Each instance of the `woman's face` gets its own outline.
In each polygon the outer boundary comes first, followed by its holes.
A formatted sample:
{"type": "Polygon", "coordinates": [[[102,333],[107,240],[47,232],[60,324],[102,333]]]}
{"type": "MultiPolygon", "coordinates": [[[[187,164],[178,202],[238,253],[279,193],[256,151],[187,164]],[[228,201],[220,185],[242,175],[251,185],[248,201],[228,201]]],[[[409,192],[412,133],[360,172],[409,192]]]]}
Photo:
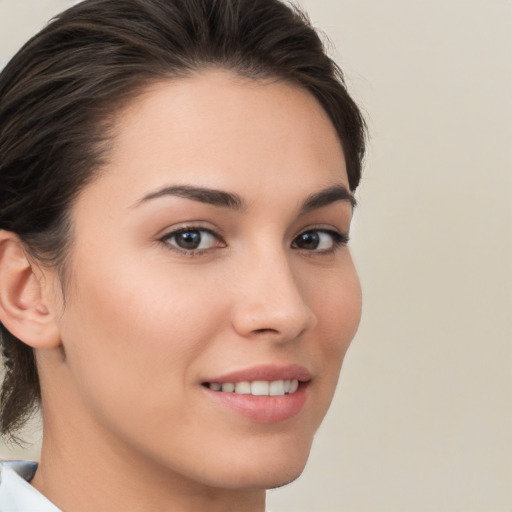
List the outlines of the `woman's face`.
{"type": "Polygon", "coordinates": [[[228,488],[266,488],[281,485],[297,477],[303,469],[314,434],[331,403],[342,361],[360,320],[361,290],[346,241],[353,213],[342,147],[327,115],[309,92],[283,82],[246,80],[223,71],[210,71],[190,78],[156,84],[119,115],[114,143],[105,171],[83,190],[73,208],[74,242],[70,258],[70,283],[65,307],[59,321],[64,357],[60,373],[62,403],[73,403],[65,415],[80,421],[83,449],[105,446],[190,481],[228,488]]]}

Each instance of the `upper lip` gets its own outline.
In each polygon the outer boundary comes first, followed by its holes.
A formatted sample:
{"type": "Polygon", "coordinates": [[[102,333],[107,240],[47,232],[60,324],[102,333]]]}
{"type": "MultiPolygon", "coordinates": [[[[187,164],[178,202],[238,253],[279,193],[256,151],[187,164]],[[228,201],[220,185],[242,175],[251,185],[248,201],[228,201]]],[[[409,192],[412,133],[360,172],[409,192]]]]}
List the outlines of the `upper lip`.
{"type": "Polygon", "coordinates": [[[308,369],[298,364],[281,365],[269,364],[264,365],[259,365],[244,369],[238,370],[213,377],[205,381],[209,383],[226,383],[249,382],[261,380],[264,381],[290,380],[297,380],[305,382],[311,380],[312,376],[308,369]]]}

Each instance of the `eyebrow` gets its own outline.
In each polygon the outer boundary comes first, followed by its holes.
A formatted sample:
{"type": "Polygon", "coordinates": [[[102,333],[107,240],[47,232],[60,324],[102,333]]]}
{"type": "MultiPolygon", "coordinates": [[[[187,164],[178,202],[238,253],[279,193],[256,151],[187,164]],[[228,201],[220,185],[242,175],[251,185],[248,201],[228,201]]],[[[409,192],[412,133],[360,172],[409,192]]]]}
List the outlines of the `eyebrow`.
{"type": "Polygon", "coordinates": [[[136,205],[158,198],[168,196],[173,196],[180,197],[219,207],[227,208],[239,211],[245,210],[247,206],[246,202],[237,194],[214,189],[185,185],[179,186],[169,186],[158,190],[143,197],[136,205]]]}
{"type": "Polygon", "coordinates": [[[353,209],[357,206],[357,201],[353,195],[345,186],[340,184],[341,185],[335,185],[319,192],[311,195],[305,200],[301,208],[301,215],[312,210],[318,209],[338,201],[344,201],[350,203],[353,209]]]}
{"type": "MultiPolygon", "coordinates": [[[[180,197],[219,207],[227,208],[239,211],[243,211],[247,209],[247,204],[242,197],[237,194],[220,190],[188,185],[181,185],[177,186],[167,186],[146,195],[134,205],[136,206],[154,199],[169,196],[180,197]]],[[[350,203],[353,209],[357,204],[353,194],[342,184],[329,187],[321,191],[308,196],[300,208],[300,214],[304,214],[313,210],[321,208],[338,201],[344,201],[350,203]]]]}

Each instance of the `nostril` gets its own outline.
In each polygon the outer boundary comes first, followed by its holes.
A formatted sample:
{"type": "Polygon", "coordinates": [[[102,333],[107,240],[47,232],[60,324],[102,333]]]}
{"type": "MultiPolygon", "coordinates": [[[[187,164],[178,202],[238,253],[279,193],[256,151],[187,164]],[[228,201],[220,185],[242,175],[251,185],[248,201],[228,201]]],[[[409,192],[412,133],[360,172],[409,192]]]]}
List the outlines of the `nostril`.
{"type": "Polygon", "coordinates": [[[272,334],[277,333],[279,332],[275,329],[269,328],[264,328],[260,329],[257,329],[253,331],[254,333],[261,334],[272,334]]]}

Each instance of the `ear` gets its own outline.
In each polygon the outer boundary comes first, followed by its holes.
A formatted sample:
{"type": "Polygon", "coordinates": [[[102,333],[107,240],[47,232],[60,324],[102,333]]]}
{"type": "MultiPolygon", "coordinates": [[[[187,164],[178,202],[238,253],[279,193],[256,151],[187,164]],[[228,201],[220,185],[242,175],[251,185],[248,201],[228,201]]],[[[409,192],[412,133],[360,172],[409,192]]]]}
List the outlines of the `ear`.
{"type": "Polygon", "coordinates": [[[8,231],[0,230],[0,320],[5,327],[9,331],[20,340],[34,348],[53,348],[60,345],[60,333],[56,319],[55,311],[56,307],[54,299],[51,303],[48,298],[54,295],[45,287],[45,281],[43,273],[39,270],[36,275],[17,235],[8,231]]]}

